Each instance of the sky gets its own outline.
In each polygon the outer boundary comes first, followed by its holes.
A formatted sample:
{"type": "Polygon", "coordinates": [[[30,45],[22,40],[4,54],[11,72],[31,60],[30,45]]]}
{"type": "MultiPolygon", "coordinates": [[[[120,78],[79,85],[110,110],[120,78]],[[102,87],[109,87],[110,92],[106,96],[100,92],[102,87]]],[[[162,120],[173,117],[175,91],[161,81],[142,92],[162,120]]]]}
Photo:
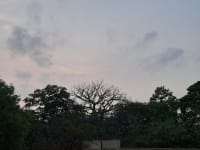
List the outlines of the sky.
{"type": "Polygon", "coordinates": [[[7,82],[8,84],[12,83],[15,87],[17,93],[24,97],[31,93],[36,89],[43,88],[48,84],[55,84],[66,87],[70,90],[76,85],[83,83],[89,83],[93,81],[99,81],[103,80],[107,85],[114,85],[126,94],[133,101],[147,102],[152,94],[156,87],[163,85],[174,93],[175,96],[180,97],[185,96],[187,87],[199,80],[200,74],[200,0],[105,0],[7,0],[5,1],[0,1],[0,78],[7,82]]]}

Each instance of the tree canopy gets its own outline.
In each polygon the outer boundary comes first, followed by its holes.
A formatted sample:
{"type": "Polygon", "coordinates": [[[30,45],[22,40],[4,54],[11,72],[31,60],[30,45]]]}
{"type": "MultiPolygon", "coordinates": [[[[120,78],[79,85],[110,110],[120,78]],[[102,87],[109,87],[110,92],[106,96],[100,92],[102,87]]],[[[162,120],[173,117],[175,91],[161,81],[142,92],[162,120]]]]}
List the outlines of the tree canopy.
{"type": "Polygon", "coordinates": [[[93,82],[90,84],[82,84],[78,86],[75,87],[73,93],[74,98],[82,102],[82,106],[83,104],[86,109],[87,113],[93,118],[98,119],[103,119],[111,113],[117,103],[123,102],[127,100],[124,94],[117,88],[113,86],[106,86],[102,81],[98,82],[93,82]]]}
{"type": "Polygon", "coordinates": [[[89,84],[81,84],[75,87],[72,92],[68,91],[66,87],[55,85],[48,85],[42,89],[36,89],[23,100],[19,96],[15,94],[15,89],[13,85],[8,85],[2,80],[0,80],[0,149],[13,150],[13,149],[20,150],[82,150],[82,141],[94,139],[120,139],[122,147],[200,147],[200,80],[187,88],[188,93],[181,98],[176,98],[171,91],[163,86],[157,87],[147,103],[129,101],[124,94],[117,88],[113,86],[108,86],[103,82],[93,82],[89,84]],[[19,102],[24,101],[25,107],[20,107],[19,102]]]}
{"type": "Polygon", "coordinates": [[[0,80],[0,149],[13,150],[13,149],[17,150],[21,150],[26,149],[26,141],[29,133],[31,129],[31,123],[32,123],[30,115],[19,108],[18,103],[20,99],[19,96],[14,93],[14,88],[12,85],[8,85],[2,80],[0,80]]]}
{"type": "Polygon", "coordinates": [[[54,85],[48,85],[43,89],[37,89],[32,93],[28,95],[30,96],[24,99],[25,104],[25,108],[30,110],[34,110],[35,113],[39,120],[47,121],[59,115],[68,114],[68,115],[71,114],[79,112],[82,108],[76,104],[76,102],[71,99],[70,98],[70,94],[65,87],[54,85]]]}

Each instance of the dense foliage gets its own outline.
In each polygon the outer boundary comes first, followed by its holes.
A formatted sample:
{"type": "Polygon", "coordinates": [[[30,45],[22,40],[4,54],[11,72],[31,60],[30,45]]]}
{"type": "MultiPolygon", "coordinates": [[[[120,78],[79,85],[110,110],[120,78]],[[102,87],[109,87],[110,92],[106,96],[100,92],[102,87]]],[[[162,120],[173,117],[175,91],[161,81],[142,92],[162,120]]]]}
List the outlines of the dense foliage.
{"type": "Polygon", "coordinates": [[[121,146],[128,147],[200,147],[200,81],[190,86],[186,95],[179,99],[176,98],[171,91],[163,86],[157,87],[147,103],[137,102],[133,102],[127,99],[125,95],[117,88],[113,86],[107,86],[102,82],[94,82],[90,84],[83,84],[75,87],[73,91],[69,92],[65,87],[54,85],[48,85],[43,89],[37,89],[23,100],[21,100],[19,96],[15,94],[13,85],[8,85],[2,80],[0,80],[0,149],[13,150],[74,150],[78,150],[82,149],[82,141],[93,139],[121,139],[121,146]],[[19,107],[22,101],[25,103],[25,107],[19,107]]]}

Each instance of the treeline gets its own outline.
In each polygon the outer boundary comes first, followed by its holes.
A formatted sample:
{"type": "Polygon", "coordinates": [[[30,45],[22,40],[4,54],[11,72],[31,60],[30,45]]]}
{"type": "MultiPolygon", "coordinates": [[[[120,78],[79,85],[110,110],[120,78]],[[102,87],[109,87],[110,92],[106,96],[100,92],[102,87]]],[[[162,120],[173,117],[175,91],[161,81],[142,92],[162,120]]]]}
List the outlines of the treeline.
{"type": "Polygon", "coordinates": [[[94,139],[121,139],[121,146],[128,147],[200,147],[200,81],[190,86],[186,95],[179,99],[176,98],[171,91],[163,86],[156,88],[148,103],[137,102],[133,102],[127,99],[126,95],[122,93],[119,89],[113,86],[108,86],[102,82],[93,82],[89,84],[82,84],[75,87],[70,93],[65,87],[54,85],[48,85],[42,89],[37,89],[23,100],[14,92],[14,86],[6,84],[3,80],[0,80],[0,150],[81,150],[82,148],[82,141],[94,139]]]}

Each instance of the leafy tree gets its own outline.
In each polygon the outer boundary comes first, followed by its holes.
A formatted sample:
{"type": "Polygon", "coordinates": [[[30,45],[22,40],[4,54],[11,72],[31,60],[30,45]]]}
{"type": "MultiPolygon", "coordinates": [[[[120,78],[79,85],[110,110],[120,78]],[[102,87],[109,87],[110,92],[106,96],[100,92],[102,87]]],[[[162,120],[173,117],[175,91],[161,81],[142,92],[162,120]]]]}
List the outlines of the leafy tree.
{"type": "Polygon", "coordinates": [[[200,147],[200,109],[200,81],[197,81],[197,82],[190,86],[189,86],[187,90],[188,90],[187,95],[183,96],[179,101],[179,105],[180,109],[181,110],[179,115],[181,124],[184,124],[185,128],[187,131],[187,135],[190,136],[188,144],[193,145],[200,147]]]}
{"type": "Polygon", "coordinates": [[[82,148],[82,144],[83,140],[91,140],[91,139],[94,135],[92,134],[95,134],[95,127],[89,124],[80,124],[77,126],[76,126],[72,124],[68,123],[63,126],[60,126],[57,130],[57,134],[58,140],[57,138],[57,143],[56,143],[60,150],[69,150],[67,149],[72,150],[81,150],[82,148]]]}
{"type": "Polygon", "coordinates": [[[26,148],[26,141],[29,133],[31,129],[31,125],[32,121],[31,120],[31,116],[27,113],[21,110],[18,105],[17,105],[20,99],[14,92],[14,88],[12,85],[8,85],[2,80],[0,80],[0,149],[13,150],[13,149],[18,150],[22,150],[26,148]]]}
{"type": "Polygon", "coordinates": [[[150,99],[150,102],[167,102],[176,100],[176,97],[172,95],[174,94],[170,91],[171,90],[165,88],[164,86],[159,86],[161,87],[157,87],[154,92],[154,93],[150,99]]]}
{"type": "Polygon", "coordinates": [[[82,140],[87,139],[91,136],[93,129],[90,125],[84,123],[85,117],[84,107],[76,103],[74,100],[70,99],[70,94],[65,87],[60,87],[56,85],[48,85],[43,89],[38,89],[33,92],[35,93],[30,94],[29,97],[25,98],[25,108],[34,112],[37,118],[37,119],[34,125],[34,129],[30,137],[30,149],[47,150],[45,149],[56,150],[58,149],[63,150],[69,149],[72,150],[80,149],[82,140]]]}
{"type": "Polygon", "coordinates": [[[36,90],[31,94],[28,95],[30,96],[24,99],[25,104],[25,108],[29,110],[33,110],[35,113],[38,119],[46,122],[47,121],[54,117],[58,116],[59,115],[65,114],[69,116],[73,114],[73,113],[77,113],[81,114],[83,110],[83,108],[79,105],[75,103],[71,98],[70,100],[70,94],[65,87],[63,87],[55,85],[48,85],[43,89],[38,89],[36,90]]]}
{"type": "Polygon", "coordinates": [[[144,103],[134,102],[129,102],[125,104],[118,104],[115,108],[113,116],[114,123],[115,122],[113,126],[115,127],[119,135],[118,136],[121,140],[121,142],[122,146],[126,146],[131,147],[129,146],[135,147],[139,145],[139,140],[144,146],[145,139],[144,137],[148,135],[145,135],[145,131],[148,126],[150,119],[150,115],[148,107],[148,105],[144,103]],[[143,142],[143,143],[141,142],[142,140],[143,142]]]}
{"type": "Polygon", "coordinates": [[[169,118],[166,119],[161,121],[157,121],[157,120],[151,122],[146,130],[145,136],[146,134],[145,146],[150,147],[188,147],[190,140],[190,135],[189,137],[187,131],[185,128],[183,124],[179,124],[176,120],[169,118]]]}
{"type": "Polygon", "coordinates": [[[149,107],[151,111],[152,118],[155,119],[160,119],[162,120],[168,118],[166,117],[171,117],[176,118],[177,116],[178,105],[177,104],[177,99],[170,90],[165,88],[164,86],[161,86],[156,88],[154,93],[150,99],[149,107]]]}
{"type": "Polygon", "coordinates": [[[72,121],[68,119],[63,115],[64,116],[55,117],[50,120],[49,120],[48,124],[40,124],[36,127],[34,132],[32,136],[32,139],[30,145],[30,149],[33,150],[37,149],[38,150],[66,150],[81,150],[82,148],[82,141],[84,140],[88,140],[92,139],[95,135],[95,128],[93,125],[86,123],[77,123],[72,121]]]}
{"type": "Polygon", "coordinates": [[[181,112],[181,116],[183,120],[183,121],[187,121],[191,123],[193,125],[199,126],[200,124],[200,81],[199,81],[192,85],[187,89],[188,91],[187,95],[186,95],[180,99],[180,106],[181,112]]]}
{"type": "Polygon", "coordinates": [[[94,119],[98,119],[102,120],[106,117],[110,115],[114,108],[114,107],[117,103],[125,101],[126,99],[123,93],[121,93],[119,89],[113,86],[106,86],[102,81],[100,82],[93,82],[90,84],[83,84],[75,87],[73,94],[74,98],[81,102],[84,107],[85,107],[88,114],[94,119]]]}

